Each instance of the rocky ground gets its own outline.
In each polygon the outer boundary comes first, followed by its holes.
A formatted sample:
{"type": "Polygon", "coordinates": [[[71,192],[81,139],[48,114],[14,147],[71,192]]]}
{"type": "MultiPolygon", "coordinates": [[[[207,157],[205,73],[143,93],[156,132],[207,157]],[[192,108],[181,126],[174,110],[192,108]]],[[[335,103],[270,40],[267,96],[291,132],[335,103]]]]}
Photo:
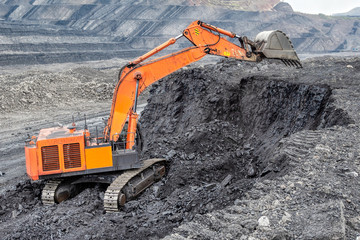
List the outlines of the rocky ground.
{"type": "Polygon", "coordinates": [[[105,105],[110,104],[115,69],[87,69],[81,68],[56,72],[20,73],[16,76],[3,74],[1,92],[8,102],[2,109],[1,125],[6,127],[2,133],[0,171],[6,175],[1,176],[0,213],[0,232],[3,239],[61,238],[66,239],[162,239],[356,239],[360,234],[360,209],[358,181],[360,169],[359,147],[360,127],[360,90],[358,82],[360,75],[360,59],[356,57],[344,58],[322,57],[303,61],[304,69],[287,68],[279,63],[265,62],[258,64],[242,63],[228,60],[202,66],[192,66],[178,72],[155,84],[150,91],[150,97],[141,118],[141,127],[144,138],[143,157],[164,157],[168,159],[168,173],[165,178],[148,189],[138,199],[128,202],[121,213],[104,214],[102,203],[106,185],[92,185],[74,198],[54,206],[43,207],[39,198],[43,181],[33,182],[26,180],[22,149],[20,139],[27,133],[35,134],[38,129],[55,123],[54,117],[59,116],[61,121],[80,108],[89,113],[94,124],[98,124],[100,115],[106,116],[105,105]],[[12,174],[10,164],[14,162],[22,167],[12,174]],[[20,117],[25,107],[27,116],[20,117]],[[43,109],[47,109],[46,114],[40,114],[43,109]],[[49,93],[48,100],[42,100],[49,93]]]}

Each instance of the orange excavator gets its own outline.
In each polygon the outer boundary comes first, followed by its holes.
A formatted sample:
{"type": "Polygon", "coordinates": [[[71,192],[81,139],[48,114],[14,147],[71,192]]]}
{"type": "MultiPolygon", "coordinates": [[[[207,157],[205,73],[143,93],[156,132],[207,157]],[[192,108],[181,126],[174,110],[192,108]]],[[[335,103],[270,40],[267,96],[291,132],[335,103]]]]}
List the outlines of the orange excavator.
{"type": "Polygon", "coordinates": [[[253,42],[247,38],[200,21],[194,21],[183,32],[180,36],[171,39],[121,68],[119,75],[119,80],[114,91],[110,115],[102,136],[90,134],[85,122],[85,128],[78,131],[74,123],[69,127],[58,127],[41,129],[37,137],[33,137],[26,142],[25,149],[26,167],[28,176],[33,180],[43,179],[47,180],[42,193],[42,203],[47,205],[61,202],[75,195],[80,184],[90,182],[99,182],[109,184],[104,196],[104,209],[108,212],[119,211],[125,202],[132,199],[165,174],[165,159],[155,159],[141,160],[138,156],[139,135],[137,131],[137,100],[140,93],[153,83],[181,68],[200,59],[209,54],[236,59],[242,61],[259,62],[264,59],[279,59],[289,66],[301,67],[300,61],[288,37],[282,31],[270,31],[259,33],[253,42]],[[173,44],[182,36],[191,42],[194,46],[151,60],[147,60],[152,56],[173,44]],[[224,38],[225,36],[239,40],[239,45],[235,44],[224,38]]]}

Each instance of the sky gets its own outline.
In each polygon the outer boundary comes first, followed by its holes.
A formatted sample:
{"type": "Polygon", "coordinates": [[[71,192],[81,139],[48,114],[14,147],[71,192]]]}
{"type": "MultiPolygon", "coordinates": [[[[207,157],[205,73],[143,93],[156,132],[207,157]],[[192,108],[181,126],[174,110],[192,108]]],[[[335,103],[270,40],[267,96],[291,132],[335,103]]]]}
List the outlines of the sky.
{"type": "Polygon", "coordinates": [[[360,0],[284,0],[284,2],[287,2],[293,7],[294,11],[295,11],[314,14],[323,13],[323,14],[330,15],[336,13],[340,13],[347,12],[356,7],[360,7],[360,0]]]}

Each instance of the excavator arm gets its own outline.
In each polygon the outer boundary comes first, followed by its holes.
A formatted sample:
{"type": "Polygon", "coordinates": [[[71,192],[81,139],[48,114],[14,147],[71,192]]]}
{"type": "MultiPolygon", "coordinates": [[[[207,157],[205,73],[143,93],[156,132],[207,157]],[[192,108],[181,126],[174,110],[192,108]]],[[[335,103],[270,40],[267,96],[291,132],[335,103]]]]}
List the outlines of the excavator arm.
{"type": "Polygon", "coordinates": [[[272,31],[278,33],[277,38],[287,43],[287,49],[281,49],[283,44],[279,41],[275,43],[277,49],[271,49],[275,54],[265,56],[263,52],[271,47],[268,43],[271,39],[258,38],[257,42],[250,41],[245,37],[241,37],[233,33],[199,21],[194,21],[184,30],[182,35],[171,39],[123,67],[120,71],[119,76],[119,80],[114,92],[110,114],[107,124],[104,130],[104,135],[105,141],[117,141],[127,119],[128,119],[127,141],[126,148],[131,149],[135,142],[136,127],[137,119],[136,107],[137,99],[140,93],[153,83],[183,67],[199,60],[208,54],[237,59],[243,61],[258,62],[265,58],[271,58],[280,59],[295,66],[301,66],[299,59],[286,35],[278,31],[272,31]],[[175,43],[179,38],[185,36],[194,46],[179,51],[168,55],[151,60],[145,61],[150,57],[171,45],[175,43]],[[238,38],[241,46],[235,44],[222,37],[224,35],[233,38],[238,38]],[[287,51],[289,54],[278,54],[287,51]],[[289,41],[282,40],[286,38],[289,41]]]}

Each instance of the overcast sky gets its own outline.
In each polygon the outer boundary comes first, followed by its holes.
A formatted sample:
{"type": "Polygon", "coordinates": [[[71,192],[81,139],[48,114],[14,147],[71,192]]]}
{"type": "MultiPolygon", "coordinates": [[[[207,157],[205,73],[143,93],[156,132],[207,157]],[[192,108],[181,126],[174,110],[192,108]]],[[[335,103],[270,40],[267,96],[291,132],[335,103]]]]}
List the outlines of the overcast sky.
{"type": "Polygon", "coordinates": [[[347,12],[356,7],[360,7],[360,0],[284,0],[284,2],[288,2],[293,7],[294,11],[298,11],[300,12],[316,14],[321,13],[329,15],[335,13],[340,13],[347,12]]]}

